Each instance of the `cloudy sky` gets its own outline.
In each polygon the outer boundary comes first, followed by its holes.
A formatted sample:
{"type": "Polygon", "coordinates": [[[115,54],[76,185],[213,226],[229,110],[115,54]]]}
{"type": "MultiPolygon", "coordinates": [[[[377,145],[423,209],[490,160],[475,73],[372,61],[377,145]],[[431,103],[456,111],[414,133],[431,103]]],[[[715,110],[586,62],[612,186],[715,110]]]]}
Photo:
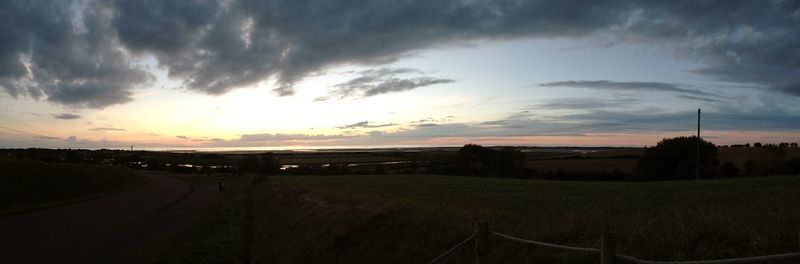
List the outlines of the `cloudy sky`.
{"type": "Polygon", "coordinates": [[[334,146],[397,146],[482,144],[494,145],[651,146],[664,137],[693,134],[697,110],[703,108],[703,136],[717,144],[800,141],[800,1],[380,1],[312,1],[210,0],[174,1],[102,1],[0,0],[0,147],[143,148],[284,148],[334,146]]]}

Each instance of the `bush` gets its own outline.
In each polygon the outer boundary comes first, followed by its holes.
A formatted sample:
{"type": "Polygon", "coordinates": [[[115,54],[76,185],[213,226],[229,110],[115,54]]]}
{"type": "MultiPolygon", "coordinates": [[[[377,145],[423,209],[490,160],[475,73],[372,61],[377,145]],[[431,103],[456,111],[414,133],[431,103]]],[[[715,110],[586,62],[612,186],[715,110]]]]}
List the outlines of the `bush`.
{"type": "Polygon", "coordinates": [[[755,176],[759,174],[758,169],[758,165],[756,161],[754,160],[747,160],[745,163],[744,167],[745,171],[745,175],[750,176],[755,176]]]}
{"type": "Polygon", "coordinates": [[[483,176],[506,177],[519,177],[525,174],[525,166],[524,168],[525,157],[523,153],[516,149],[508,147],[499,149],[487,148],[479,145],[471,144],[467,144],[460,149],[456,155],[456,160],[454,163],[457,167],[458,174],[467,175],[483,176]]]}
{"type": "Polygon", "coordinates": [[[727,178],[732,177],[736,177],[740,175],[740,171],[738,167],[734,164],[731,162],[725,162],[721,167],[720,171],[723,177],[727,178]]]}
{"type": "MultiPolygon", "coordinates": [[[[697,149],[698,140],[697,137],[675,137],[677,138],[664,139],[658,143],[655,147],[647,148],[643,156],[639,158],[635,171],[638,178],[642,180],[667,180],[690,179],[695,177],[697,149]]],[[[719,173],[719,162],[717,148],[713,143],[700,139],[700,176],[703,178],[710,178],[717,177],[719,173]]]]}
{"type": "Polygon", "coordinates": [[[785,163],[785,172],[791,174],[795,174],[800,173],[800,157],[794,157],[785,163]]]}
{"type": "Polygon", "coordinates": [[[240,164],[240,171],[243,172],[259,173],[271,175],[277,174],[280,170],[281,165],[277,157],[272,153],[265,153],[258,155],[245,155],[240,164]]]}

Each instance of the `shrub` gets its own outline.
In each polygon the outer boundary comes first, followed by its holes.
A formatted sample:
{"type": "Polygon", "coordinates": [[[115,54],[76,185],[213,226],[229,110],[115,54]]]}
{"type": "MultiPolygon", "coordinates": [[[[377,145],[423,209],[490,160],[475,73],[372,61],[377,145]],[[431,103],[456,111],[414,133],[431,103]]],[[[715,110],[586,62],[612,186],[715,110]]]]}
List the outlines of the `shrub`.
{"type": "Polygon", "coordinates": [[[785,168],[785,172],[791,174],[795,174],[800,173],[800,157],[794,157],[786,162],[784,166],[785,168]]]}
{"type": "Polygon", "coordinates": [[[460,149],[456,155],[456,159],[457,173],[465,175],[488,176],[511,177],[519,177],[525,175],[525,169],[524,165],[525,159],[525,155],[518,150],[513,148],[508,148],[495,149],[473,144],[467,144],[460,149]]]}
{"type": "Polygon", "coordinates": [[[740,171],[738,167],[734,164],[731,162],[725,162],[721,167],[720,171],[723,177],[727,178],[732,177],[736,177],[740,175],[740,171]]]}
{"type": "Polygon", "coordinates": [[[747,160],[745,163],[744,167],[745,171],[745,175],[750,176],[755,176],[759,174],[758,169],[758,165],[756,161],[754,160],[747,160]]]}
{"type": "MultiPolygon", "coordinates": [[[[644,180],[667,180],[690,179],[695,177],[695,171],[697,163],[697,147],[698,141],[697,137],[678,137],[661,140],[655,147],[645,149],[644,155],[639,159],[635,170],[638,178],[644,180]]],[[[700,176],[704,178],[718,177],[719,163],[717,148],[713,143],[700,139],[700,176]]]]}

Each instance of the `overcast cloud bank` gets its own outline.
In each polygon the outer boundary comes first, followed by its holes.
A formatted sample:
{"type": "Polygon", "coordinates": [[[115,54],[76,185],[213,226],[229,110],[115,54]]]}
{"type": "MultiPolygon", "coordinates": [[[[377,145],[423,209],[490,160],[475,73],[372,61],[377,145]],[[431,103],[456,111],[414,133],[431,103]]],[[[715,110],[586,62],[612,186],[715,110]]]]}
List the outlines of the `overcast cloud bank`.
{"type": "MultiPolygon", "coordinates": [[[[792,1],[404,1],[262,1],[252,0],[140,1],[104,1],[85,0],[73,5],[68,1],[1,1],[0,10],[0,88],[13,97],[26,96],[77,107],[99,108],[129,102],[135,90],[150,85],[154,80],[153,74],[135,62],[152,55],[171,77],[182,80],[185,88],[207,94],[216,95],[274,78],[276,95],[294,95],[296,82],[308,75],[334,66],[348,64],[377,65],[389,63],[421,50],[472,41],[528,38],[585,37],[654,46],[701,63],[703,67],[693,72],[718,80],[753,85],[760,88],[800,97],[800,2],[792,1]]],[[[371,75],[366,72],[362,78],[337,85],[334,97],[371,96],[453,81],[425,76],[411,78],[384,78],[366,82],[371,75]]],[[[574,81],[568,85],[614,89],[658,89],[714,100],[704,92],[658,83],[591,83],[574,81]]]]}

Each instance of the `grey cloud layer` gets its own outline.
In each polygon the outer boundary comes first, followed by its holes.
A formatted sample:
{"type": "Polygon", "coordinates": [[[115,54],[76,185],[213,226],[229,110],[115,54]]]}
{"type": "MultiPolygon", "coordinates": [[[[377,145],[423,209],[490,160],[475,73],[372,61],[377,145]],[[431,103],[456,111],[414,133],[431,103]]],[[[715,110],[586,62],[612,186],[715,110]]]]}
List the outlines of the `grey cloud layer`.
{"type": "Polygon", "coordinates": [[[91,131],[125,131],[126,129],[117,128],[109,127],[96,127],[98,128],[93,128],[89,130],[91,131]]]}
{"type": "Polygon", "coordinates": [[[114,104],[124,103],[131,100],[132,90],[153,80],[152,74],[130,65],[130,57],[120,46],[116,38],[116,30],[111,22],[116,9],[108,3],[94,2],[87,2],[81,20],[71,10],[70,1],[3,1],[0,7],[0,49],[0,86],[13,97],[23,95],[35,98],[45,98],[53,102],[81,107],[92,107],[99,108],[114,104]]]}
{"type": "Polygon", "coordinates": [[[368,121],[361,121],[363,122],[358,122],[356,123],[340,126],[337,128],[343,129],[364,128],[378,128],[392,126],[397,125],[393,123],[379,124],[373,124],[372,122],[368,121]]]}
{"type": "MultiPolygon", "coordinates": [[[[274,77],[279,95],[294,94],[294,83],[311,73],[339,64],[384,64],[420,50],[464,41],[534,37],[610,37],[615,42],[632,42],[661,47],[706,65],[694,72],[716,79],[741,83],[753,83],[772,90],[800,96],[800,22],[800,1],[436,1],[339,1],[321,0],[303,1],[281,0],[113,1],[83,1],[82,9],[72,8],[67,1],[3,1],[0,12],[0,87],[13,96],[24,95],[78,107],[101,107],[130,101],[134,89],[153,81],[152,75],[129,62],[146,54],[154,55],[171,77],[180,78],[187,89],[210,94],[220,94],[274,77]],[[73,14],[72,10],[82,10],[80,15],[73,14]]],[[[410,89],[438,82],[430,79],[397,79],[362,90],[365,96],[410,89]]]]}
{"type": "Polygon", "coordinates": [[[330,96],[319,98],[315,101],[323,101],[335,97],[341,99],[351,97],[368,97],[388,93],[405,91],[436,84],[451,83],[455,80],[430,77],[426,76],[417,76],[424,74],[421,70],[403,68],[399,69],[381,68],[362,71],[358,73],[360,76],[349,81],[334,85],[334,90],[330,91],[330,96]],[[410,77],[407,75],[418,75],[414,77],[410,77]]]}
{"type": "Polygon", "coordinates": [[[56,119],[67,120],[80,119],[81,117],[80,115],[68,113],[64,113],[60,114],[56,114],[52,116],[56,119]]]}
{"type": "Polygon", "coordinates": [[[628,107],[632,104],[639,101],[635,99],[625,98],[608,99],[604,98],[580,97],[575,97],[573,98],[562,98],[549,100],[541,104],[532,107],[536,109],[587,109],[610,108],[624,108],[628,107]]]}
{"type": "Polygon", "coordinates": [[[539,84],[539,86],[546,87],[557,87],[580,88],[598,89],[616,91],[653,91],[668,92],[696,96],[717,96],[707,92],[697,90],[682,88],[677,84],[657,82],[623,82],[603,80],[595,81],[588,81],[582,80],[580,81],[566,81],[545,83],[539,84]]]}

